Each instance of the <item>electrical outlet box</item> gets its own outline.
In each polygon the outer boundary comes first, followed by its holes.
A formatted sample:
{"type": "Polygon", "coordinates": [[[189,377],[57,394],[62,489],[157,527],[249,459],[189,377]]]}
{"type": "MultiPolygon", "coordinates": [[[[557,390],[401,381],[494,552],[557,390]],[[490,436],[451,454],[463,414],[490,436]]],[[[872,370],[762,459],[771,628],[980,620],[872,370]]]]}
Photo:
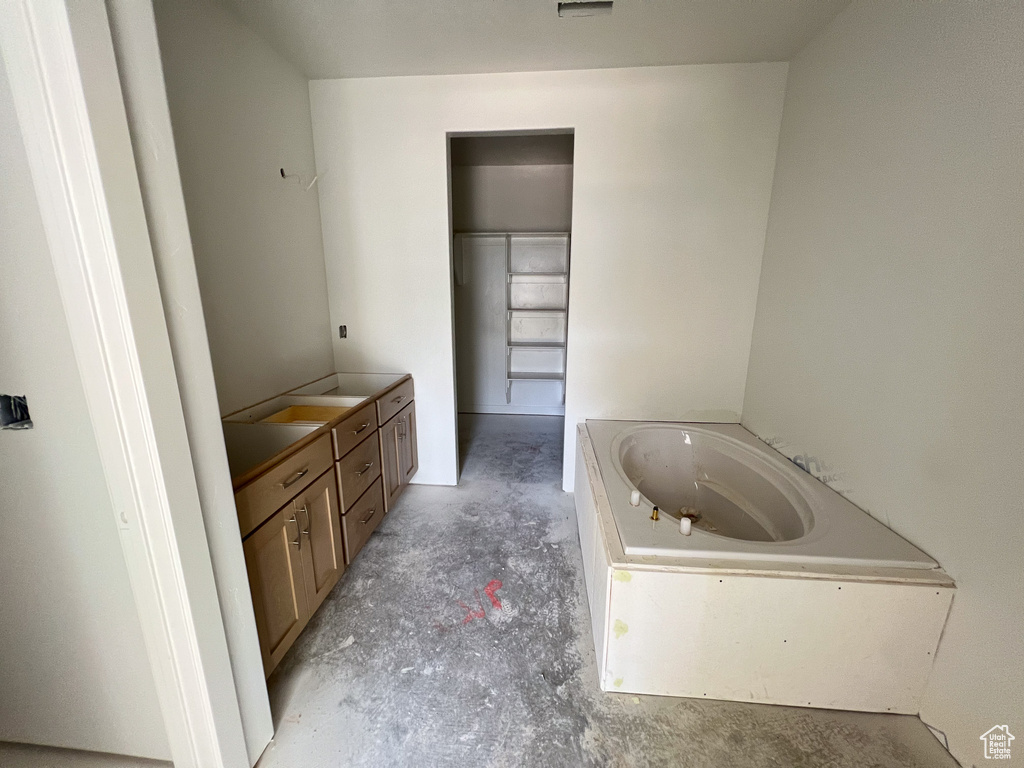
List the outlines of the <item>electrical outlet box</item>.
{"type": "Polygon", "coordinates": [[[28,409],[27,400],[24,396],[0,395],[0,429],[31,429],[33,426],[28,409]]]}
{"type": "Polygon", "coordinates": [[[339,338],[343,339],[347,338],[347,325],[339,325],[339,338]]]}

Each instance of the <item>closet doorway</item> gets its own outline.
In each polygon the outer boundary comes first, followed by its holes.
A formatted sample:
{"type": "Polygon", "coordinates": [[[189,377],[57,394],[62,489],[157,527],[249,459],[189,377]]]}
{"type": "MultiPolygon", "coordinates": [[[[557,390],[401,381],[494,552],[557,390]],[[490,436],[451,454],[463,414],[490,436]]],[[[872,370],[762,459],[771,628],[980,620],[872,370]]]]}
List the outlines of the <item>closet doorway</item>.
{"type": "Polygon", "coordinates": [[[449,139],[455,361],[461,471],[465,468],[475,432],[500,430],[524,436],[528,433],[561,435],[564,410],[571,246],[573,133],[565,130],[546,132],[452,135],[449,139]]]}

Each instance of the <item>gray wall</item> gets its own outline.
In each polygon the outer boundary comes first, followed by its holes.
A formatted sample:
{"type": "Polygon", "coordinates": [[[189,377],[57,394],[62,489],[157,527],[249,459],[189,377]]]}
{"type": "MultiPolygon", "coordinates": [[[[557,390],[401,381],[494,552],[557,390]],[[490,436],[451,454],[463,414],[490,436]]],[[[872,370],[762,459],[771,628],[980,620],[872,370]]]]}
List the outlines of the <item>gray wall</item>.
{"type": "Polygon", "coordinates": [[[1018,722],[1024,710],[1024,572],[1019,563],[1024,544],[1024,180],[1024,5],[1004,3],[858,3],[851,6],[791,63],[763,265],[742,423],[789,455],[814,456],[837,489],[937,559],[957,581],[958,590],[922,707],[922,719],[947,732],[953,752],[964,765],[982,762],[980,735],[994,725],[1018,722]]]}
{"type": "Polygon", "coordinates": [[[567,232],[571,230],[572,202],[572,165],[503,165],[499,166],[462,166],[452,168],[452,205],[453,227],[456,232],[504,232],[508,231],[567,232]]]}
{"type": "Polygon", "coordinates": [[[94,435],[46,241],[6,74],[0,66],[0,248],[0,393],[26,395],[35,427],[30,430],[0,432],[0,690],[0,741],[24,742],[165,759],[171,756],[94,435]]]}
{"type": "Polygon", "coordinates": [[[199,0],[157,0],[154,5],[174,135],[221,410],[224,414],[331,372],[333,364],[317,186],[308,191],[296,179],[282,179],[278,169],[300,174],[307,185],[313,179],[314,157],[307,79],[246,26],[217,5],[199,0]]]}

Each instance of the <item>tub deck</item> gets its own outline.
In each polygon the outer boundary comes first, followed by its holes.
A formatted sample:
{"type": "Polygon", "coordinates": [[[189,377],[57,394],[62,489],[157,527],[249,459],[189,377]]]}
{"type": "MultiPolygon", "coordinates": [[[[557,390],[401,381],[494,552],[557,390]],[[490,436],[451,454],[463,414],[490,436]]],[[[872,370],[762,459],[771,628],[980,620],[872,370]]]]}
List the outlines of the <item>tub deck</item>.
{"type": "Polygon", "coordinates": [[[902,568],[695,557],[679,558],[624,553],[587,425],[578,426],[575,501],[601,688],[608,691],[718,699],[879,712],[916,714],[955,589],[953,581],[940,569],[902,568]]]}

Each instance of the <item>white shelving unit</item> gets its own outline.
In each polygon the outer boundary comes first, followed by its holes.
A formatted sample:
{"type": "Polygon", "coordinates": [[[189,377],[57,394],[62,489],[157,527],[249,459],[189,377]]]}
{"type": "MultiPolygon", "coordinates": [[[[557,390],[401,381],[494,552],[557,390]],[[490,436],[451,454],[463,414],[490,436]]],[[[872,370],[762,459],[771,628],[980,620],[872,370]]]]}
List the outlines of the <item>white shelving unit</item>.
{"type": "Polygon", "coordinates": [[[561,382],[561,403],[565,398],[565,384],[568,296],[569,234],[565,233],[543,234],[507,234],[506,347],[506,403],[512,403],[512,389],[515,382],[561,382]]]}

